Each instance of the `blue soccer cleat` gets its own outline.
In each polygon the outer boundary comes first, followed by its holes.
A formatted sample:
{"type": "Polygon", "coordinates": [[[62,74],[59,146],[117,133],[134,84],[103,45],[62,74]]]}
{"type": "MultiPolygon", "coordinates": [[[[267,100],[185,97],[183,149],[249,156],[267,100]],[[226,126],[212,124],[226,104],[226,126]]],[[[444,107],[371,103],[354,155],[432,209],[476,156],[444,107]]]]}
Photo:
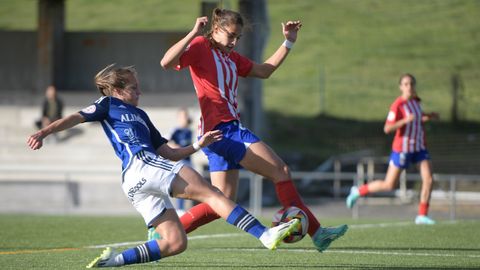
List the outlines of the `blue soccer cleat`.
{"type": "Polygon", "coordinates": [[[327,249],[332,242],[345,234],[345,233],[348,229],[348,226],[344,224],[336,227],[320,227],[317,231],[312,238],[312,240],[316,248],[321,252],[322,252],[327,249]]]}
{"type": "Polygon", "coordinates": [[[346,200],[346,204],[347,208],[351,209],[355,204],[357,200],[360,196],[358,187],[354,186],[352,186],[349,194],[346,200]]]}
{"type": "Polygon", "coordinates": [[[415,224],[420,225],[433,225],[437,223],[432,219],[430,217],[423,215],[417,215],[415,219],[415,224]]]}

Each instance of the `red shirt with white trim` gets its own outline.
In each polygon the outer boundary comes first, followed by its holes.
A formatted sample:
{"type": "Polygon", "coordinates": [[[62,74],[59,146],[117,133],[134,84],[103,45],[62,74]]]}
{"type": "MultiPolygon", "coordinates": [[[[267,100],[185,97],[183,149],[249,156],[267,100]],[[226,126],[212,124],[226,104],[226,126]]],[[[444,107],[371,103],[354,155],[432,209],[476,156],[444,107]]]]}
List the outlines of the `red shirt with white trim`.
{"type": "Polygon", "coordinates": [[[179,70],[188,66],[193,82],[199,102],[201,110],[201,116],[199,128],[199,133],[202,134],[213,129],[217,125],[221,123],[240,119],[237,100],[238,76],[246,77],[253,66],[253,62],[249,59],[233,51],[228,54],[222,52],[217,48],[213,47],[207,38],[202,36],[199,36],[194,38],[180,57],[180,62],[176,69],[179,70]]]}
{"type": "Polygon", "coordinates": [[[420,103],[420,98],[416,97],[408,100],[403,99],[401,96],[395,100],[391,106],[387,117],[386,124],[392,124],[412,114],[415,115],[415,119],[409,123],[396,130],[392,146],[392,150],[396,152],[403,152],[408,153],[417,152],[421,150],[425,150],[426,148],[425,134],[422,119],[423,112],[420,103]]]}

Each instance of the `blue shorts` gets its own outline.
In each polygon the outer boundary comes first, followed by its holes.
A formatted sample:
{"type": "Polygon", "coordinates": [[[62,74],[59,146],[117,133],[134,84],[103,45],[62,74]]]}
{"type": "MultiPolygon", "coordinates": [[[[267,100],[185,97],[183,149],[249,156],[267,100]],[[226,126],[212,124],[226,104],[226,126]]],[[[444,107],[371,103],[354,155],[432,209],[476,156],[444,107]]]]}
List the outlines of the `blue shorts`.
{"type": "Polygon", "coordinates": [[[224,171],[234,169],[241,169],[242,167],[239,163],[244,158],[246,151],[250,144],[260,141],[260,139],[249,130],[241,125],[238,121],[229,121],[231,122],[222,123],[216,126],[213,130],[220,130],[223,135],[223,139],[208,146],[201,149],[206,155],[209,161],[209,172],[218,171],[224,171]]]}
{"type": "Polygon", "coordinates": [[[421,161],[426,160],[430,160],[430,158],[429,154],[427,150],[422,150],[418,152],[409,153],[399,152],[392,151],[390,158],[390,164],[392,164],[399,168],[405,169],[409,169],[410,164],[415,164],[421,161]]]}

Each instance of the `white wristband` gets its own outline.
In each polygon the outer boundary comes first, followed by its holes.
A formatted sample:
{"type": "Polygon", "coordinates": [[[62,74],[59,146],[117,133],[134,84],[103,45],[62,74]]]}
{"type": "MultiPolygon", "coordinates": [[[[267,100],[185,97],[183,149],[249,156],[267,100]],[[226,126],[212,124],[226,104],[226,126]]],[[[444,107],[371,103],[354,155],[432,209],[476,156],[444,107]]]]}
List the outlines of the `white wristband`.
{"type": "Polygon", "coordinates": [[[290,49],[293,47],[294,44],[295,43],[288,40],[286,38],[282,45],[287,48],[290,49]]]}
{"type": "Polygon", "coordinates": [[[192,144],[192,148],[193,147],[195,151],[197,151],[201,148],[199,144],[197,143],[199,142],[195,142],[192,144]]]}

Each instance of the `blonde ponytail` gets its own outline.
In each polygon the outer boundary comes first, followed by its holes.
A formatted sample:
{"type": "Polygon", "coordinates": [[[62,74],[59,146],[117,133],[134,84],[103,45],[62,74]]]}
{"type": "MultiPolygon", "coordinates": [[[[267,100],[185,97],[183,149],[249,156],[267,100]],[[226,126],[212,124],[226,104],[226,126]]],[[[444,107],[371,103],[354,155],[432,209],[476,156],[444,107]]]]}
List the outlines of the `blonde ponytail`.
{"type": "Polygon", "coordinates": [[[133,66],[121,67],[116,68],[115,63],[107,66],[97,73],[94,78],[94,82],[96,86],[100,93],[104,96],[111,96],[114,88],[124,89],[129,81],[129,76],[132,75],[136,77],[137,73],[133,66]]]}

